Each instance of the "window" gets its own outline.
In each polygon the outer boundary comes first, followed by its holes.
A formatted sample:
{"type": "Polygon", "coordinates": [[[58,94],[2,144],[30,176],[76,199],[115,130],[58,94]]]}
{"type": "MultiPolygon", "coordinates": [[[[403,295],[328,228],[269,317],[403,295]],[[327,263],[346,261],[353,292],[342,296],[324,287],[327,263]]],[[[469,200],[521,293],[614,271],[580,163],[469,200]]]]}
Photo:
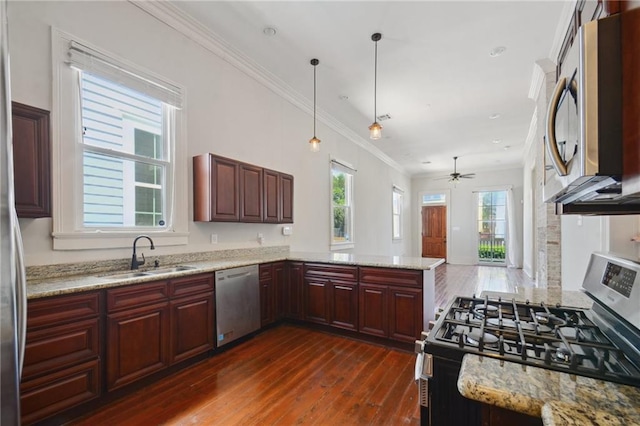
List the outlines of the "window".
{"type": "Polygon", "coordinates": [[[354,243],[353,228],[353,190],[354,174],[355,170],[340,163],[332,161],[331,166],[332,192],[331,214],[332,222],[332,230],[331,249],[341,249],[352,248],[354,243]]]}
{"type": "Polygon", "coordinates": [[[170,138],[163,134],[164,122],[170,119],[169,109],[159,100],[123,86],[82,71],[80,88],[83,156],[83,226],[87,228],[118,227],[150,227],[167,228],[167,176],[171,168],[166,144],[170,143],[170,138]]]}
{"type": "Polygon", "coordinates": [[[422,204],[425,205],[436,204],[434,205],[445,204],[446,202],[446,194],[423,194],[422,199],[422,204]]]}
{"type": "Polygon", "coordinates": [[[59,113],[56,121],[58,150],[54,151],[53,193],[59,202],[54,206],[53,219],[54,250],[74,249],[130,247],[132,238],[142,233],[152,236],[156,245],[187,244],[188,211],[174,207],[187,204],[187,167],[178,165],[187,164],[185,140],[181,137],[181,114],[183,89],[124,60],[90,46],[65,33],[54,29],[52,35],[54,42],[54,107],[59,113]],[[180,150],[174,149],[180,137],[180,150]]]}
{"type": "Polygon", "coordinates": [[[403,201],[403,196],[404,194],[402,190],[394,185],[392,192],[392,240],[402,240],[402,223],[403,201]]]}

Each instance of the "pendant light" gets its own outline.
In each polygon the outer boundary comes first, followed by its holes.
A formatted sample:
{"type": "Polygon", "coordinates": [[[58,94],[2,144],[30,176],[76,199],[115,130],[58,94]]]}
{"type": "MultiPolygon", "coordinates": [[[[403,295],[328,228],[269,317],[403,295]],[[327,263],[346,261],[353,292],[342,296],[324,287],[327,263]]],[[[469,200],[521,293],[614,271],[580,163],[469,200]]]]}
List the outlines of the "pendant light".
{"type": "Polygon", "coordinates": [[[310,146],[310,150],[313,152],[317,152],[321,149],[319,145],[321,141],[320,139],[316,137],[316,68],[319,63],[319,60],[314,58],[309,62],[314,68],[314,78],[313,101],[313,137],[309,140],[310,146]]]}
{"type": "Polygon", "coordinates": [[[381,137],[382,126],[377,122],[377,44],[380,39],[381,41],[382,35],[379,33],[374,33],[371,37],[372,41],[374,41],[375,45],[374,75],[374,121],[370,127],[369,125],[370,134],[370,138],[374,140],[380,139],[381,137]]]}

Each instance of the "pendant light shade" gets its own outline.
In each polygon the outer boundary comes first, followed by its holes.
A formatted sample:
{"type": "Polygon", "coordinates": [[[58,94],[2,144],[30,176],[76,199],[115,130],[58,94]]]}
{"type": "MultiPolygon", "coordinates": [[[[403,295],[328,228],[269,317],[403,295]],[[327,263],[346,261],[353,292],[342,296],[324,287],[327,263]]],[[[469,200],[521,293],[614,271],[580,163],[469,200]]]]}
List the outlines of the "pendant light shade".
{"type": "Polygon", "coordinates": [[[321,140],[316,137],[316,68],[319,63],[319,60],[314,58],[309,63],[314,67],[314,81],[313,92],[314,96],[313,101],[313,137],[309,140],[310,148],[311,152],[318,152],[320,149],[320,145],[321,140]]]}
{"type": "Polygon", "coordinates": [[[370,138],[374,140],[380,139],[382,135],[382,127],[377,121],[377,44],[380,39],[381,41],[382,35],[379,33],[375,33],[370,37],[375,44],[374,67],[374,121],[369,127],[370,134],[370,138]]]}

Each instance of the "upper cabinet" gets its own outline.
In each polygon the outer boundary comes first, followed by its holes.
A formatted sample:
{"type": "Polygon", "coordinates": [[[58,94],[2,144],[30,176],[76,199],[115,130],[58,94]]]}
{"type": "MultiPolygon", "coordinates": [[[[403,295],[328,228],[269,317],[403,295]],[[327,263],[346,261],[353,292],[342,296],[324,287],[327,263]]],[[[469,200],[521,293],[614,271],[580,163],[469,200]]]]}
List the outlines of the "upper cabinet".
{"type": "Polygon", "coordinates": [[[240,222],[293,223],[293,176],[253,165],[222,157],[209,153],[193,157],[194,198],[194,221],[223,221],[240,222]]]}
{"type": "Polygon", "coordinates": [[[13,156],[14,162],[14,184],[16,209],[18,217],[25,218],[51,217],[50,191],[50,148],[49,125],[49,112],[44,110],[15,102],[12,103],[13,156]]]}

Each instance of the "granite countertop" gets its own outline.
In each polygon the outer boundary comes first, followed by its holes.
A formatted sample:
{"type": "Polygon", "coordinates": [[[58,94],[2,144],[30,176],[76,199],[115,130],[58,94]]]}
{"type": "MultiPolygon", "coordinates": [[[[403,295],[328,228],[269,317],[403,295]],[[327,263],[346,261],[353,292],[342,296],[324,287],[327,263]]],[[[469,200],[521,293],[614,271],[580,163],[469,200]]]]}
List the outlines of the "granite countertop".
{"type": "Polygon", "coordinates": [[[565,373],[471,354],[465,354],[457,384],[460,392],[464,397],[515,411],[542,418],[544,425],[554,426],[601,425],[640,425],[640,388],[565,373]]]}
{"type": "MultiPolygon", "coordinates": [[[[193,269],[172,272],[159,275],[150,275],[132,276],[126,266],[114,266],[119,269],[110,270],[98,263],[69,264],[32,268],[27,284],[27,298],[32,299],[84,291],[95,290],[132,284],[191,275],[199,273],[209,273],[232,268],[286,260],[365,266],[419,270],[427,270],[432,269],[444,262],[445,259],[356,255],[340,253],[296,253],[280,252],[276,251],[261,254],[257,252],[249,256],[227,257],[203,260],[203,254],[189,254],[170,256],[171,263],[162,262],[163,267],[174,265],[189,266],[193,269]]],[[[154,268],[141,268],[140,273],[154,268]]]]}

